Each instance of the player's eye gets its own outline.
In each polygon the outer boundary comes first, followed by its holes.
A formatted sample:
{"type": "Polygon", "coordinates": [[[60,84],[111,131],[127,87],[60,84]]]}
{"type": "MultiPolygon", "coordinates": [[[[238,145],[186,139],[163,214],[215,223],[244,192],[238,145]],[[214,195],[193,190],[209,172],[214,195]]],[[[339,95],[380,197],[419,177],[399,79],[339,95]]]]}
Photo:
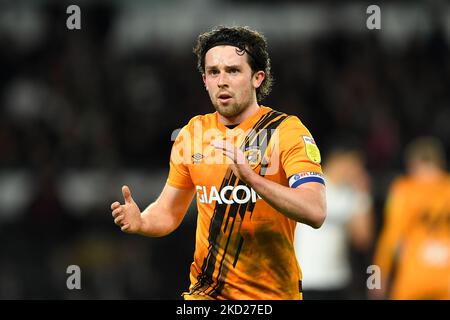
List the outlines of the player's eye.
{"type": "Polygon", "coordinates": [[[239,69],[237,68],[231,68],[230,71],[230,73],[234,74],[232,73],[238,73],[239,71],[239,69]]]}
{"type": "Polygon", "coordinates": [[[217,75],[219,73],[217,69],[211,69],[207,72],[211,75],[217,75]]]}

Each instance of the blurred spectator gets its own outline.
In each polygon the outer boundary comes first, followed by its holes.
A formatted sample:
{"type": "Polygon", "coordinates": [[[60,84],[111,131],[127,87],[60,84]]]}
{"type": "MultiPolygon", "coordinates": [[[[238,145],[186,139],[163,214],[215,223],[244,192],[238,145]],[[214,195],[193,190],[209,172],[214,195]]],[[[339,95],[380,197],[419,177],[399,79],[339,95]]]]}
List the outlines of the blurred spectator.
{"type": "Polygon", "coordinates": [[[445,155],[443,147],[439,140],[432,137],[420,137],[409,144],[405,155],[408,174],[398,178],[393,183],[387,200],[384,225],[377,247],[375,257],[375,264],[381,268],[381,289],[374,289],[369,292],[375,298],[408,299],[450,299],[450,177],[444,169],[445,163],[445,155]]]}
{"type": "Polygon", "coordinates": [[[295,248],[298,261],[302,267],[303,279],[304,299],[339,299],[362,298],[353,296],[351,291],[352,273],[352,266],[349,253],[352,248],[367,254],[373,238],[373,219],[371,209],[370,181],[369,176],[364,166],[361,153],[355,149],[345,147],[336,149],[330,153],[324,164],[324,171],[327,189],[327,219],[320,229],[314,230],[308,226],[301,224],[297,225],[295,237],[295,248]]]}

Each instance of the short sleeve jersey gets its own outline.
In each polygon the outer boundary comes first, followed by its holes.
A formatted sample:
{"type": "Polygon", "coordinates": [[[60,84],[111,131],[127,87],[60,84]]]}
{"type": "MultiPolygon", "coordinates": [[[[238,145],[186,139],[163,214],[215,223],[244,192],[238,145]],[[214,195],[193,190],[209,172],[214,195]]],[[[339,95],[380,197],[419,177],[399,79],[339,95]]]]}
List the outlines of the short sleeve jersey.
{"type": "Polygon", "coordinates": [[[261,106],[256,114],[247,119],[233,129],[228,129],[219,121],[217,113],[194,117],[179,133],[173,145],[170,162],[170,170],[167,184],[177,188],[195,188],[198,213],[194,259],[190,272],[191,285],[188,292],[183,294],[185,299],[301,299],[301,272],[294,253],[293,240],[296,223],[273,208],[267,203],[252,189],[234,175],[229,160],[211,146],[211,142],[217,139],[227,139],[242,150],[249,164],[256,173],[270,180],[287,187],[295,188],[304,183],[324,183],[320,162],[320,152],[313,138],[308,130],[296,116],[290,116],[267,107],[261,106]]]}

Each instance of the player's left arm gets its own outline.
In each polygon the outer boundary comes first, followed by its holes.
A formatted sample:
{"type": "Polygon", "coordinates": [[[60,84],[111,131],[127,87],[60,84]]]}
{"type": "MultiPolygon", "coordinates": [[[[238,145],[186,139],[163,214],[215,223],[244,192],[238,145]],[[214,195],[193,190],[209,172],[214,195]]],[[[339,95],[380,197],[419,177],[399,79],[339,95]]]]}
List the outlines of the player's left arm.
{"type": "Polygon", "coordinates": [[[232,167],[235,175],[249,186],[254,189],[257,194],[274,208],[286,216],[296,221],[309,225],[314,228],[319,228],[324,222],[326,215],[326,202],[325,187],[322,183],[316,182],[310,182],[301,184],[295,188],[287,187],[267,179],[254,172],[248,164],[242,151],[234,146],[230,142],[220,141],[216,141],[212,144],[224,153],[233,162],[232,167]]]}
{"type": "Polygon", "coordinates": [[[314,228],[319,228],[325,220],[326,216],[326,202],[325,187],[322,183],[314,182],[303,183],[296,188],[292,188],[284,186],[270,180],[264,178],[257,174],[247,165],[250,170],[240,171],[241,179],[254,189],[256,193],[274,208],[286,216],[299,222],[309,225],[314,228]]]}

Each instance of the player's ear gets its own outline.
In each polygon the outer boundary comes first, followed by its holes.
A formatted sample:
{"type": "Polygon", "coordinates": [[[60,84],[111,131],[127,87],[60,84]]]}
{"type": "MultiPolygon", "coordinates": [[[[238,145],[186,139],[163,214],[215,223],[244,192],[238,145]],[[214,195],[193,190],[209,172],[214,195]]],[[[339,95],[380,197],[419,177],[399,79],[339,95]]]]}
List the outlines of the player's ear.
{"type": "Polygon", "coordinates": [[[204,72],[202,75],[202,79],[204,83],[204,87],[205,85],[206,90],[208,90],[208,88],[206,84],[206,77],[204,72]]]}
{"type": "Polygon", "coordinates": [[[259,88],[264,80],[265,78],[265,72],[261,70],[254,73],[252,79],[253,85],[255,88],[259,88]]]}

